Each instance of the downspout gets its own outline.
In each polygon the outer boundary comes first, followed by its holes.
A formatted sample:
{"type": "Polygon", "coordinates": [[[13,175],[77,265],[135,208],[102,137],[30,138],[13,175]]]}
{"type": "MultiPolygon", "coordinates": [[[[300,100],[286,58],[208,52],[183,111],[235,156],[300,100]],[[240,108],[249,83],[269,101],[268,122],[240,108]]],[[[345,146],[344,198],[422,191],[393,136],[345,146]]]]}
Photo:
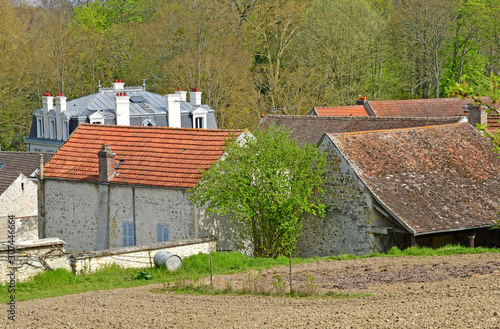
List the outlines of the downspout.
{"type": "Polygon", "coordinates": [[[40,240],[46,237],[45,228],[45,204],[44,181],[44,161],[43,154],[40,154],[40,160],[39,179],[38,192],[39,196],[38,201],[38,216],[39,214],[38,223],[38,236],[40,240]]]}
{"type": "Polygon", "coordinates": [[[135,204],[135,187],[132,187],[132,195],[133,217],[133,223],[134,241],[134,246],[136,246],[137,245],[136,240],[136,221],[135,204]]]}
{"type": "Polygon", "coordinates": [[[194,206],[194,211],[195,215],[194,213],[195,219],[195,237],[198,237],[198,213],[197,208],[198,207],[194,206]]]}

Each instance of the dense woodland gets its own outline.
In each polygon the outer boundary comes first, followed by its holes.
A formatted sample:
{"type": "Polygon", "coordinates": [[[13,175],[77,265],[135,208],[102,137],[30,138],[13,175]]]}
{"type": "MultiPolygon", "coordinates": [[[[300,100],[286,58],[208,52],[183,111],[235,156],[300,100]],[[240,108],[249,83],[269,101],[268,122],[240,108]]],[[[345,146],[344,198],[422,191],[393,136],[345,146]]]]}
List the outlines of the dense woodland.
{"type": "Polygon", "coordinates": [[[215,109],[219,128],[255,128],[262,113],[305,114],[314,106],[354,104],[360,93],[372,100],[441,97],[449,96],[446,89],[464,77],[478,94],[487,94],[490,73],[500,74],[500,0],[145,0],[37,0],[0,0],[0,137],[2,150],[24,150],[22,138],[28,134],[32,112],[41,106],[41,94],[63,92],[69,100],[96,92],[99,80],[103,86],[109,86],[115,78],[120,78],[128,85],[141,85],[144,78],[148,90],[162,94],[170,93],[180,86],[184,91],[197,86],[203,93],[203,101],[215,109]]]}

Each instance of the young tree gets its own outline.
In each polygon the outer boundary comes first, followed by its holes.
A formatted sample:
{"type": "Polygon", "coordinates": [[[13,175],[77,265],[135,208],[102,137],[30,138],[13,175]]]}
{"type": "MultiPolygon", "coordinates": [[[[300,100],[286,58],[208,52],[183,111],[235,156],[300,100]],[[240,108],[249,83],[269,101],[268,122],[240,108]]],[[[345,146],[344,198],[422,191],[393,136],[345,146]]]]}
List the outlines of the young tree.
{"type": "Polygon", "coordinates": [[[324,193],[322,188],[324,168],[326,164],[326,156],[318,151],[315,146],[306,144],[299,147],[297,139],[290,139],[288,131],[271,127],[266,131],[256,131],[254,136],[249,136],[240,142],[236,142],[227,148],[227,156],[206,172],[200,182],[192,191],[190,199],[192,203],[205,208],[209,214],[231,215],[232,221],[237,223],[239,241],[250,241],[254,256],[275,257],[293,252],[302,228],[302,213],[308,213],[320,216],[324,215],[325,207],[320,201],[324,193]]]}

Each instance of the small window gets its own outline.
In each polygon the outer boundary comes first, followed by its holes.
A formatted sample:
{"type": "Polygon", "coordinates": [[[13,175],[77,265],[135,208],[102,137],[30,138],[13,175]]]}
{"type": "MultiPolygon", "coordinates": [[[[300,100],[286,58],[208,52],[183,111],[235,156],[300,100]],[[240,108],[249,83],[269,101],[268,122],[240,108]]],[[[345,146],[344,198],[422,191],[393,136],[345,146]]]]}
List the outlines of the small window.
{"type": "Polygon", "coordinates": [[[63,127],[62,134],[63,140],[66,140],[68,138],[69,134],[69,125],[68,121],[63,121],[63,127]]]}
{"type": "Polygon", "coordinates": [[[157,225],[157,242],[162,242],[169,241],[169,226],[167,225],[157,225]]]}
{"type": "Polygon", "coordinates": [[[4,163],[0,163],[0,169],[6,164],[4,163]]]}
{"type": "Polygon", "coordinates": [[[122,227],[123,247],[134,246],[134,230],[133,223],[122,222],[122,227]]]}
{"type": "Polygon", "coordinates": [[[51,119],[53,120],[50,120],[50,131],[49,129],[50,134],[49,138],[52,139],[56,139],[56,124],[55,120],[51,119]]]}
{"type": "Polygon", "coordinates": [[[37,138],[43,138],[43,129],[42,118],[37,118],[37,138]]]}
{"type": "Polygon", "coordinates": [[[203,118],[201,117],[196,117],[195,120],[195,128],[202,129],[200,128],[204,128],[203,125],[203,118]]]}

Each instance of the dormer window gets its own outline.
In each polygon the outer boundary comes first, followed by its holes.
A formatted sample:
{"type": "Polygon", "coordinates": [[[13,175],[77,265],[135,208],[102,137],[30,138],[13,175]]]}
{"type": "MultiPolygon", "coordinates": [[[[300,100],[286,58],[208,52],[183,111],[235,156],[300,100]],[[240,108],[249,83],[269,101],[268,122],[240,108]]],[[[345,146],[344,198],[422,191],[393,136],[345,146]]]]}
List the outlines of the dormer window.
{"type": "Polygon", "coordinates": [[[208,111],[200,107],[199,108],[192,112],[193,118],[193,128],[200,129],[206,129],[206,116],[208,112],[208,111]]]}
{"type": "Polygon", "coordinates": [[[98,125],[104,124],[104,115],[98,112],[96,112],[89,116],[90,124],[100,124],[98,125]]]}
{"type": "Polygon", "coordinates": [[[142,123],[142,126],[157,126],[156,122],[152,119],[150,118],[145,119],[142,123]]]}

